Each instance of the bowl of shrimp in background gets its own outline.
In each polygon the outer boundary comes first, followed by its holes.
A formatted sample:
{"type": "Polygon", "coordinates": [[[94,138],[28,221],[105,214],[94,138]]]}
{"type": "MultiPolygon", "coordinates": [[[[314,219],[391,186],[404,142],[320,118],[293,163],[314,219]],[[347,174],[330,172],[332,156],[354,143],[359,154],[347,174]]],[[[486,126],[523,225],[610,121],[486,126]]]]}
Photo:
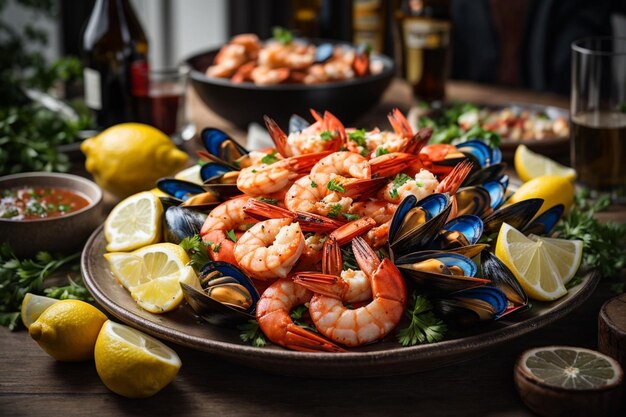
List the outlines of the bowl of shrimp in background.
{"type": "Polygon", "coordinates": [[[285,45],[274,40],[259,41],[256,35],[245,34],[237,36],[222,48],[205,51],[188,58],[186,62],[190,69],[191,84],[202,100],[212,111],[239,127],[246,128],[251,122],[262,123],[264,115],[268,114],[281,125],[286,125],[293,114],[306,115],[311,108],[328,110],[347,123],[352,122],[376,105],[390,83],[394,73],[394,61],[383,55],[371,53],[366,63],[356,59],[366,52],[350,44],[316,39],[310,40],[296,39],[285,45]],[[268,65],[259,65],[260,60],[268,65]]]}

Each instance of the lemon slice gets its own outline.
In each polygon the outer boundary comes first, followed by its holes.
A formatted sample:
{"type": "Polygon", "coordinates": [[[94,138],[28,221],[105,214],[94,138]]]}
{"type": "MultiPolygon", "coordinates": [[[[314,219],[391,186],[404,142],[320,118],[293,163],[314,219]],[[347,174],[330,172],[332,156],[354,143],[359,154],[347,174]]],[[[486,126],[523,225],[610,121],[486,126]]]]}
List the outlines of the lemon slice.
{"type": "Polygon", "coordinates": [[[516,150],[514,157],[514,163],[517,174],[524,183],[534,178],[546,175],[557,176],[563,177],[572,182],[576,177],[576,173],[574,169],[560,164],[553,160],[540,154],[533,152],[524,145],[519,145],[516,150]]]}
{"type": "Polygon", "coordinates": [[[536,236],[528,237],[504,222],[497,237],[496,250],[496,255],[513,273],[528,296],[536,300],[547,301],[553,300],[565,295],[567,291],[564,285],[573,277],[580,265],[582,258],[582,241],[547,238],[536,236]]]}
{"type": "Polygon", "coordinates": [[[30,293],[26,293],[21,304],[21,319],[26,328],[29,329],[31,324],[35,322],[44,311],[53,304],[60,300],[49,297],[42,296],[30,293]]]}
{"type": "Polygon", "coordinates": [[[107,320],[102,327],[96,342],[94,352],[96,370],[102,381],[110,390],[120,395],[131,398],[144,398],[153,395],[169,384],[176,376],[181,366],[180,358],[173,350],[158,340],[130,327],[107,320]]]}
{"type": "Polygon", "coordinates": [[[144,247],[130,253],[120,252],[108,253],[104,255],[113,274],[125,288],[129,290],[130,294],[141,307],[150,312],[159,313],[170,311],[179,305],[183,298],[180,281],[193,286],[198,279],[192,268],[187,265],[189,258],[187,254],[180,246],[170,243],[162,243],[144,247]]]}
{"type": "Polygon", "coordinates": [[[572,182],[566,178],[557,176],[542,176],[533,179],[521,185],[508,201],[511,204],[524,200],[535,198],[542,198],[544,202],[537,214],[539,215],[548,209],[562,203],[565,209],[566,214],[574,201],[575,188],[572,182]]]}
{"type": "Polygon", "coordinates": [[[108,244],[106,248],[109,251],[130,251],[151,244],[156,243],[160,240],[161,232],[161,221],[163,212],[163,208],[160,201],[157,196],[148,191],[132,195],[115,206],[107,218],[104,225],[104,233],[108,244]]]}
{"type": "Polygon", "coordinates": [[[601,416],[618,415],[622,394],[623,371],[616,360],[599,352],[583,348],[564,346],[547,346],[527,350],[519,358],[514,369],[514,381],[521,398],[526,405],[538,414],[546,416],[601,416]]]}

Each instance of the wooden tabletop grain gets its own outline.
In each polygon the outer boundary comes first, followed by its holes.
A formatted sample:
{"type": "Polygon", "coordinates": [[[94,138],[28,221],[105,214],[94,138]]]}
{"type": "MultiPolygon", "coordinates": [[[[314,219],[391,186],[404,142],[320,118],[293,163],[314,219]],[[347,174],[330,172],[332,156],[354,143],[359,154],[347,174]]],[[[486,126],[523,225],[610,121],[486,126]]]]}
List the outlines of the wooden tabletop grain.
{"type": "MultiPolygon", "coordinates": [[[[56,362],[43,352],[24,330],[13,332],[0,327],[0,416],[46,416],[63,417],[91,415],[108,416],[131,415],[160,416],[237,416],[260,415],[283,416],[317,415],[349,415],[482,416],[534,416],[521,402],[515,390],[512,377],[514,361],[522,351],[530,347],[556,344],[596,348],[598,312],[604,302],[615,295],[610,289],[611,281],[601,281],[595,293],[583,305],[563,319],[504,346],[497,352],[463,363],[431,371],[403,376],[353,380],[329,380],[286,377],[267,373],[232,364],[202,352],[171,344],[181,358],[183,366],[175,381],[154,397],[140,400],[129,400],[111,393],[100,381],[93,362],[73,363],[56,362]]],[[[508,101],[531,102],[567,107],[567,99],[523,91],[515,91],[464,83],[452,82],[447,93],[452,98],[486,103],[508,101]]],[[[391,105],[409,106],[411,97],[403,82],[395,81],[381,104],[372,114],[386,114],[391,105]]],[[[233,129],[225,122],[217,119],[194,98],[190,97],[190,112],[193,120],[201,125],[210,123],[233,129]]],[[[601,218],[626,223],[626,208],[614,207],[601,218]]]]}

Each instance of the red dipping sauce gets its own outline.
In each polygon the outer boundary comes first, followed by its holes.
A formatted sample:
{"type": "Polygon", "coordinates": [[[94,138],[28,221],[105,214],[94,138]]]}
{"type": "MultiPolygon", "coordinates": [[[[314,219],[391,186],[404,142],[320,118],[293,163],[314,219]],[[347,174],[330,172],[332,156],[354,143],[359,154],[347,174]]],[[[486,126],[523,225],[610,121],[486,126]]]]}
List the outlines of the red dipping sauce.
{"type": "Polygon", "coordinates": [[[73,191],[64,188],[50,187],[17,187],[15,188],[5,189],[0,191],[0,218],[9,220],[24,221],[59,217],[77,211],[89,205],[89,201],[81,195],[73,191]]]}

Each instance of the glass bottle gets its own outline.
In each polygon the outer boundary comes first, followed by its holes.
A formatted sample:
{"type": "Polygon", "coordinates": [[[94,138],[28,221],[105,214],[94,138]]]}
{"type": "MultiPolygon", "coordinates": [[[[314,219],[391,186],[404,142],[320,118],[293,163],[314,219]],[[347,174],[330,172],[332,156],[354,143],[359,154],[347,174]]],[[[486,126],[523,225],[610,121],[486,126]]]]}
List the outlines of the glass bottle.
{"type": "Polygon", "coordinates": [[[449,0],[407,0],[403,2],[402,10],[397,16],[400,29],[402,44],[402,60],[403,76],[413,88],[414,96],[419,100],[432,101],[445,99],[445,84],[449,69],[449,50],[451,26],[449,0]]]}
{"type": "Polygon", "coordinates": [[[128,121],[150,122],[148,41],[129,0],[97,0],[84,30],[82,40],[82,56],[84,68],[85,102],[95,113],[97,125],[101,128],[128,121]]]}

